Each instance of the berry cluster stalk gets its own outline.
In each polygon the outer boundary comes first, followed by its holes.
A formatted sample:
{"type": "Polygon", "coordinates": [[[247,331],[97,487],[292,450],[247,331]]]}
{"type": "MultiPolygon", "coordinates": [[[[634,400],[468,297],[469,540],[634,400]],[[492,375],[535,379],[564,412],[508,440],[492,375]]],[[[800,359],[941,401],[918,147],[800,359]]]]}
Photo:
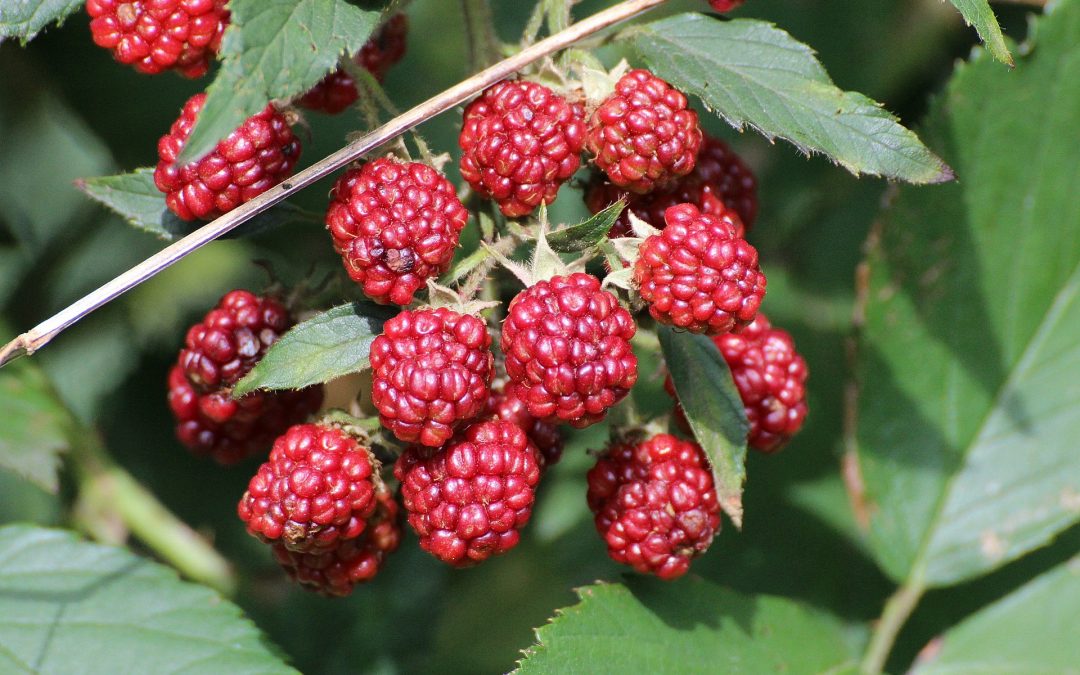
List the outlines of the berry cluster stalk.
{"type": "Polygon", "coordinates": [[[667,0],[625,0],[540,41],[474,75],[420,104],[228,213],[211,222],[147,259],[0,348],[0,367],[20,356],[31,354],[46,345],[61,332],[92,312],[208,243],[227,233],[300,190],[329,175],[403,133],[467,100],[481,91],[543,57],[564,49],[582,39],[664,3],[667,0]]]}

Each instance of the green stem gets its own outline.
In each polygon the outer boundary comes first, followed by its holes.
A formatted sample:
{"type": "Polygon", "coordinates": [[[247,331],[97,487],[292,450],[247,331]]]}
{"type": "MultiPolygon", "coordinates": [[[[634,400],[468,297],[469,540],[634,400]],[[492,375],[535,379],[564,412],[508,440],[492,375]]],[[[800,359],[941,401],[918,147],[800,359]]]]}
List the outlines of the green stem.
{"type": "MultiPolygon", "coordinates": [[[[73,456],[79,487],[80,498],[85,508],[84,513],[92,514],[96,518],[104,514],[112,515],[159,557],[190,579],[210,586],[228,596],[235,592],[235,581],[231,565],[201,536],[167,509],[154,495],[114,462],[94,436],[88,434],[74,450],[73,456]]],[[[103,530],[92,522],[83,522],[84,526],[92,536],[101,538],[103,530]]]]}
{"type": "Polygon", "coordinates": [[[878,675],[882,673],[889,655],[901,629],[914,610],[925,591],[925,586],[919,580],[909,580],[909,582],[901,586],[886,602],[882,615],[875,628],[860,667],[861,672],[867,675],[878,675]]]}
{"type": "Polygon", "coordinates": [[[496,34],[491,9],[488,0],[461,0],[462,13],[465,19],[471,71],[474,72],[484,68],[498,60],[500,56],[500,49],[499,40],[496,34]]]}

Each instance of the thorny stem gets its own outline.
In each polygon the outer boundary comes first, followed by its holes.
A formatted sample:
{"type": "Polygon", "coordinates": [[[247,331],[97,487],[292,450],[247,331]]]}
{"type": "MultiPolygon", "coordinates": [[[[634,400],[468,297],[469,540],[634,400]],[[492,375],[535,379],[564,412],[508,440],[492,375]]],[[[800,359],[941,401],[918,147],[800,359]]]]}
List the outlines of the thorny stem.
{"type": "Polygon", "coordinates": [[[886,602],[882,615],[874,629],[870,642],[860,667],[861,672],[865,675],[878,675],[882,672],[899,632],[917,605],[925,590],[925,586],[918,580],[909,580],[896,591],[886,602]]]}
{"type": "Polygon", "coordinates": [[[255,198],[193,232],[110,281],[42,323],[0,348],[0,367],[20,356],[31,354],[46,345],[61,332],[85,316],[190,254],[304,188],[331,174],[383,144],[433,117],[462,103],[484,89],[543,57],[561,50],[588,36],[663,4],[667,0],[625,0],[522,50],[436,95],[268,190],[255,198]]]}
{"type": "Polygon", "coordinates": [[[208,585],[228,596],[235,592],[235,581],[231,565],[200,535],[166,508],[157,498],[126,471],[115,463],[94,434],[83,434],[72,455],[79,488],[79,496],[85,517],[81,524],[93,537],[121,545],[128,530],[159,557],[189,579],[208,585]],[[97,526],[111,517],[123,527],[121,532],[105,535],[109,528],[97,526]]]}

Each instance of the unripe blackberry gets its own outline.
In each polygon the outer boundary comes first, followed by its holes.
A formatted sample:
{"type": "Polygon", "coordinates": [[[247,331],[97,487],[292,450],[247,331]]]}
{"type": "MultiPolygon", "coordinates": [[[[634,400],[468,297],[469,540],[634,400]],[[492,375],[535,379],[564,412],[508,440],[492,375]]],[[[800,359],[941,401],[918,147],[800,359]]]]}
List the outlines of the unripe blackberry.
{"type": "Polygon", "coordinates": [[[564,446],[564,442],[557,425],[538,419],[529,414],[527,406],[514,396],[505,392],[504,388],[492,389],[488,405],[488,413],[492,418],[513,423],[525,431],[530,441],[538,450],[538,461],[541,471],[557,463],[561,457],[564,446]]]}
{"type": "Polygon", "coordinates": [[[462,152],[459,171],[475,192],[496,200],[502,213],[509,217],[529,215],[539,205],[553,202],[560,186],[573,175],[580,165],[579,155],[583,147],[585,130],[582,105],[570,103],[543,85],[523,80],[507,81],[493,85],[466,107],[459,142],[462,152]]]}
{"type": "Polygon", "coordinates": [[[267,349],[294,323],[286,309],[276,299],[259,297],[247,291],[235,290],[225,295],[203,319],[188,330],[184,347],[168,377],[169,405],[177,421],[176,433],[180,441],[197,455],[209,455],[221,464],[233,464],[269,448],[275,438],[291,425],[300,422],[317,410],[322,401],[322,387],[316,386],[297,391],[254,391],[238,399],[232,399],[230,390],[263,356],[267,349]]]}
{"type": "Polygon", "coordinates": [[[612,238],[630,236],[629,213],[633,213],[648,224],[658,229],[663,229],[665,209],[678,204],[690,203],[698,207],[703,213],[719,217],[733,210],[740,216],[736,222],[738,235],[743,237],[754,224],[758,209],[756,178],[750,168],[721,140],[706,135],[694,170],[664,189],[658,189],[643,195],[635,195],[604,180],[592,180],[585,194],[585,202],[592,213],[597,213],[621,198],[627,202],[627,206],[607,235],[612,238]]]}
{"type": "Polygon", "coordinates": [[[369,581],[380,571],[388,555],[397,549],[401,536],[398,505],[389,491],[376,492],[376,508],[358,537],[340,541],[328,550],[309,553],[298,553],[290,550],[280,543],[271,545],[276,560],[293,579],[309,590],[328,596],[349,596],[356,585],[369,581]]]}
{"type": "Polygon", "coordinates": [[[376,508],[376,492],[384,489],[378,475],[378,467],[369,449],[337,427],[317,424],[299,424],[291,427],[275,441],[268,460],[261,465],[238,504],[237,513],[246,525],[249,533],[268,543],[279,543],[292,552],[309,553],[329,551],[345,540],[355,539],[363,532],[367,521],[376,508]]]}
{"type": "Polygon", "coordinates": [[[686,573],[693,558],[705,552],[720,527],[720,510],[712,476],[703,452],[698,445],[667,434],[660,434],[642,442],[627,440],[611,444],[587,475],[589,508],[594,512],[596,528],[606,542],[610,557],[618,562],[629,565],[639,572],[653,574],[663,579],[673,579],[686,573]]]}
{"type": "Polygon", "coordinates": [[[418,535],[421,547],[444,562],[460,567],[472,565],[513,548],[519,541],[519,531],[529,520],[540,471],[537,461],[537,450],[531,445],[524,430],[517,425],[507,421],[484,421],[472,424],[441,449],[411,447],[400,456],[394,467],[394,474],[401,484],[401,492],[409,523],[418,535]]]}
{"type": "Polygon", "coordinates": [[[469,214],[458,198],[453,185],[433,168],[418,162],[402,162],[385,156],[348,171],[334,185],[325,222],[350,277],[361,286],[367,296],[378,302],[406,305],[412,302],[414,293],[425,286],[428,279],[439,275],[448,269],[469,214]]]}
{"type": "Polygon", "coordinates": [[[765,293],[766,279],[759,267],[756,249],[737,234],[737,216],[727,214],[717,217],[702,213],[690,203],[669,207],[665,214],[666,227],[658,234],[649,237],[641,244],[634,270],[634,281],[651,314],[658,322],[697,333],[716,334],[730,331],[749,324],[757,314],[765,293]]]}
{"type": "Polygon", "coordinates": [[[613,184],[635,193],[647,193],[691,172],[702,142],[702,136],[696,113],[690,109],[685,95],[648,71],[637,69],[627,73],[616,83],[614,93],[602,102],[591,116],[584,144],[593,155],[596,166],[605,173],[613,184]]]}
{"type": "Polygon", "coordinates": [[[807,364],[795,347],[793,338],[786,331],[772,327],[765,315],[759,314],[755,321],[740,332],[717,336],[714,340],[728,364],[744,405],[750,427],[748,445],[767,454],[777,451],[800,430],[808,412],[805,385],[808,374],[807,364]]]}
{"type": "MultiPolygon", "coordinates": [[[[739,332],[711,337],[728,365],[740,395],[749,424],[748,445],[762,452],[771,453],[781,449],[800,429],[808,412],[805,385],[808,374],[807,363],[796,350],[792,336],[782,329],[774,328],[764,314],[759,313],[754,321],[739,332]]],[[[676,423],[686,432],[690,431],[669,374],[665,381],[665,389],[676,402],[674,414],[676,423]]]]}
{"type": "Polygon", "coordinates": [[[187,100],[180,116],[158,143],[159,161],[154,173],[155,186],[166,196],[166,206],[182,220],[213,219],[256,197],[289,175],[300,154],[300,142],[293,134],[286,118],[271,105],[247,120],[218,144],[211,152],[199,159],[181,166],[175,164],[205,102],[207,94],[199,93],[187,100]]]}
{"type": "Polygon", "coordinates": [[[523,402],[533,417],[550,422],[566,422],[579,428],[601,421],[608,410],[628,394],[637,377],[637,362],[630,345],[636,326],[630,314],[620,306],[615,296],[601,288],[599,280],[583,272],[541,281],[519,293],[509,305],[502,330],[502,349],[506,357],[506,371],[510,381],[506,391],[523,402]]]}
{"type": "MultiPolygon", "coordinates": [[[[406,14],[396,14],[380,27],[364,45],[354,58],[354,62],[359,66],[369,71],[378,81],[382,81],[391,67],[402,59],[406,50],[406,38],[408,27],[408,20],[406,14]]],[[[340,113],[358,99],[358,92],[355,80],[343,69],[339,68],[327,76],[295,102],[302,107],[331,114],[340,113]]]]}
{"type": "Polygon", "coordinates": [[[484,320],[476,316],[460,314],[446,308],[406,310],[384,324],[382,333],[373,342],[369,354],[373,375],[372,400],[379,413],[380,422],[400,440],[432,447],[439,447],[449,440],[457,426],[482,414],[486,405],[494,370],[494,358],[490,349],[491,338],[484,320]]]}
{"type": "Polygon", "coordinates": [[[140,72],[153,75],[171,68],[187,78],[196,78],[205,74],[219,47],[222,35],[229,22],[229,13],[226,8],[227,0],[87,0],[86,9],[91,18],[90,27],[94,43],[110,50],[118,62],[133,66],[140,72]]]}

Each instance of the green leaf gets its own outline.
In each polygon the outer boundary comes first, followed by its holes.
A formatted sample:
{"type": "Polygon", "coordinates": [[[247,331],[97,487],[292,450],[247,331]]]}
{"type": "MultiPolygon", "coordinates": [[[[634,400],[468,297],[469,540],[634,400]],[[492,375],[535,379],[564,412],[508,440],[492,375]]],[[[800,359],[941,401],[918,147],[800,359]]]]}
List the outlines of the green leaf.
{"type": "Polygon", "coordinates": [[[774,26],[760,21],[742,19],[725,21],[698,14],[682,14],[630,29],[631,44],[656,74],[684,91],[697,95],[708,108],[740,130],[749,125],[769,138],[782,137],[804,152],[821,152],[856,175],[864,173],[900,179],[917,184],[951,181],[953,171],[881,105],[861,94],[836,88],[810,48],[774,26]]]}
{"type": "Polygon", "coordinates": [[[817,673],[837,669],[850,661],[840,629],[836,621],[784,598],[765,596],[745,596],[703,580],[690,577],[671,582],[635,577],[622,584],[598,584],[579,589],[580,603],[560,610],[550,623],[536,630],[539,644],[527,650],[517,672],[527,675],[550,673],[729,673],[817,673]]]}
{"type": "Polygon", "coordinates": [[[912,670],[913,675],[958,675],[964,673],[979,673],[985,675],[1047,675],[1079,672],[1076,648],[1076,609],[1080,604],[1080,556],[1038,577],[1012,593],[975,614],[944,634],[941,643],[928,650],[931,656],[912,670]]]}
{"type": "Polygon", "coordinates": [[[84,0],[5,0],[0,6],[0,44],[6,38],[18,38],[24,45],[31,40],[50,23],[61,22],[84,4],[84,0]]]}
{"type": "Polygon", "coordinates": [[[12,471],[50,492],[56,492],[58,488],[57,472],[60,461],[60,454],[69,448],[68,432],[72,426],[70,414],[56,397],[40,369],[25,362],[15,362],[0,370],[0,467],[12,471]]]}
{"type": "Polygon", "coordinates": [[[980,575],[1045,544],[1080,518],[1080,458],[1075,441],[1080,431],[1080,255],[1080,203],[1074,192],[1080,181],[1080,161],[1070,140],[1080,128],[1080,88],[1060,84],[1080,81],[1080,1],[1063,2],[1036,24],[1037,39],[1013,72],[999,68],[984,52],[960,69],[931,113],[926,136],[943,148],[963,181],[934,189],[903,189],[871,243],[865,322],[857,372],[860,382],[856,439],[871,519],[871,543],[879,560],[893,578],[932,586],[954,583],[980,575]]]}
{"type": "MultiPolygon", "coordinates": [[[[166,207],[164,194],[156,188],[153,178],[154,168],[140,168],[131,173],[77,180],[77,186],[89,196],[120,215],[130,224],[161,239],[169,241],[181,238],[204,225],[203,221],[183,221],[166,207]]],[[[278,205],[238,227],[229,236],[247,236],[299,220],[311,219],[302,209],[286,202],[278,205]]]]}
{"type": "Polygon", "coordinates": [[[662,325],[658,331],[661,347],[677,394],[695,437],[704,450],[710,462],[720,504],[737,527],[741,528],[743,511],[742,496],[746,473],[745,469],[748,427],[743,404],[726,362],[712,341],[704,336],[679,332],[662,325]]]}
{"type": "Polygon", "coordinates": [[[980,38],[997,60],[1010,65],[1015,64],[1006,44],[1003,33],[993,12],[987,0],[949,0],[959,10],[968,25],[974,26],[980,38]]]}
{"type": "Polygon", "coordinates": [[[564,253],[571,253],[583,251],[599,244],[614,224],[625,207],[625,202],[620,200],[614,203],[580,223],[549,233],[547,237],[549,245],[557,252],[564,253]]]}
{"type": "Polygon", "coordinates": [[[180,581],[173,571],[120,549],[82,542],[69,532],[24,526],[0,527],[0,671],[15,673],[169,673],[292,674],[297,673],[273,654],[254,625],[242,615],[240,609],[205,587],[180,581]]]}
{"type": "Polygon", "coordinates": [[[335,68],[341,55],[356,53],[367,40],[380,18],[381,12],[363,10],[344,0],[230,0],[231,24],[224,36],[219,54],[223,64],[213,83],[207,88],[207,100],[178,160],[186,163],[206,154],[223,138],[241,125],[245,119],[262,110],[271,99],[287,100],[307,91],[335,68]]]}
{"type": "Polygon", "coordinates": [[[368,366],[368,355],[373,339],[381,333],[383,323],[396,314],[397,309],[365,303],[350,303],[333,308],[295,326],[275,343],[263,358],[234,388],[233,395],[237,397],[257,389],[296,389],[319,383],[362,370],[368,366]]]}

